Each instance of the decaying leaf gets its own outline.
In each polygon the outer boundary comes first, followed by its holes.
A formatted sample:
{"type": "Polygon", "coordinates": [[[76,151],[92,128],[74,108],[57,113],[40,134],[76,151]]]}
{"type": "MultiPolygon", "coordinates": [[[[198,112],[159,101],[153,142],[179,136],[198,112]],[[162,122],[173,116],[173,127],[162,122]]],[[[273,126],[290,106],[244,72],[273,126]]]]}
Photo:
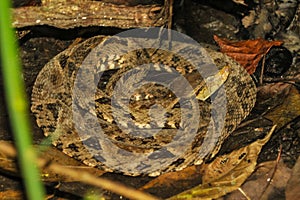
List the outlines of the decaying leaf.
{"type": "Polygon", "coordinates": [[[18,200],[22,200],[24,198],[24,194],[20,191],[9,190],[5,191],[0,192],[0,199],[5,200],[13,200],[11,199],[18,200]]]}
{"type": "Polygon", "coordinates": [[[300,96],[299,92],[295,87],[291,87],[289,94],[285,99],[283,103],[265,115],[264,117],[272,121],[274,125],[275,123],[279,129],[297,117],[300,116],[300,103],[299,105],[300,100],[300,96]]]}
{"type": "MultiPolygon", "coordinates": [[[[45,159],[49,162],[48,167],[42,168],[41,171],[41,178],[43,181],[50,182],[55,182],[59,181],[63,182],[67,182],[78,181],[73,177],[63,176],[60,174],[58,174],[54,171],[49,169],[49,166],[53,163],[58,163],[62,166],[71,169],[77,169],[82,171],[80,172],[87,172],[94,175],[96,177],[98,177],[104,174],[105,172],[97,168],[90,167],[85,165],[74,159],[66,155],[54,147],[50,146],[51,147],[48,146],[46,151],[39,156],[45,159]]],[[[16,160],[12,158],[8,157],[0,150],[0,171],[2,171],[13,176],[20,176],[19,170],[16,163],[16,160]]],[[[4,141],[0,141],[0,143],[2,142],[6,142],[4,141]]]]}
{"type": "Polygon", "coordinates": [[[170,200],[179,199],[211,199],[220,197],[226,194],[239,188],[247,178],[251,175],[255,168],[257,158],[260,152],[262,147],[269,139],[276,126],[274,126],[271,130],[263,139],[255,141],[249,145],[232,152],[232,153],[218,157],[211,163],[202,165],[201,168],[203,168],[204,173],[202,179],[202,184],[179,194],[170,198],[170,200]]]}
{"type": "Polygon", "coordinates": [[[256,14],[254,10],[250,10],[249,13],[249,15],[248,15],[243,18],[242,19],[242,23],[245,28],[247,28],[251,26],[255,21],[255,16],[256,14]]]}
{"type": "Polygon", "coordinates": [[[257,95],[260,99],[264,100],[277,97],[278,96],[279,98],[283,98],[288,96],[292,87],[292,84],[284,82],[276,82],[274,83],[270,83],[262,85],[257,88],[257,95]]]}
{"type": "Polygon", "coordinates": [[[276,46],[280,46],[284,42],[278,41],[269,41],[261,39],[252,40],[236,41],[230,41],[226,39],[219,38],[218,36],[214,35],[214,40],[217,42],[220,47],[221,52],[233,58],[245,68],[249,74],[253,74],[254,73],[259,62],[262,58],[264,56],[267,54],[271,47],[276,46]]]}
{"type": "Polygon", "coordinates": [[[138,189],[145,191],[149,191],[149,192],[153,191],[157,191],[163,188],[164,191],[168,190],[172,191],[184,191],[184,189],[187,189],[197,185],[201,183],[201,179],[202,175],[200,168],[200,166],[191,166],[179,171],[173,172],[169,172],[160,176],[157,177],[140,188],[138,189]]]}
{"type": "MultiPolygon", "coordinates": [[[[49,161],[44,158],[38,158],[37,162],[38,168],[46,168],[55,173],[61,176],[66,177],[70,177],[71,179],[107,190],[123,196],[127,198],[134,199],[157,200],[158,198],[153,196],[149,194],[144,193],[128,186],[122,185],[124,184],[114,182],[104,178],[99,177],[95,177],[95,175],[90,173],[83,170],[79,171],[80,170],[75,170],[59,164],[55,163],[49,163],[49,161]]],[[[17,152],[13,145],[9,143],[4,141],[0,141],[0,152],[8,157],[16,159],[17,155],[17,152]]]]}
{"type": "Polygon", "coordinates": [[[243,5],[248,6],[244,1],[245,0],[233,0],[234,3],[235,1],[235,3],[243,5]]]}
{"type": "Polygon", "coordinates": [[[286,197],[286,200],[296,200],[300,199],[300,157],[299,157],[294,167],[293,168],[291,177],[289,181],[288,182],[285,193],[286,197]]]}
{"type": "MultiPolygon", "coordinates": [[[[269,161],[261,163],[257,166],[255,171],[247,180],[241,187],[242,191],[251,199],[257,199],[261,200],[274,199],[274,196],[278,197],[281,191],[285,188],[291,174],[291,170],[281,161],[277,162],[276,160],[273,161],[269,161]]],[[[235,200],[237,199],[242,200],[246,199],[244,195],[239,191],[235,191],[225,196],[227,200],[235,200]]]]}

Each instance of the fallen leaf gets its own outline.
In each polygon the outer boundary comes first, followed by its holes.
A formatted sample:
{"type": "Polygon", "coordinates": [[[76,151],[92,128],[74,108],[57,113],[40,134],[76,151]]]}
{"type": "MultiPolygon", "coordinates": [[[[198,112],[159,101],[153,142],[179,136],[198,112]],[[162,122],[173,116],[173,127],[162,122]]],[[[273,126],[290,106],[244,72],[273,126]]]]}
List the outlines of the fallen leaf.
{"type": "Polygon", "coordinates": [[[285,193],[286,197],[286,200],[296,200],[300,199],[300,158],[299,156],[295,165],[292,170],[292,174],[290,180],[288,182],[285,193]]]}
{"type": "Polygon", "coordinates": [[[282,128],[285,125],[297,117],[300,116],[300,103],[299,105],[300,99],[300,95],[298,90],[293,86],[293,88],[292,86],[288,95],[284,100],[282,104],[276,107],[265,115],[264,117],[270,120],[275,124],[276,124],[278,129],[282,128]]]}
{"type": "MultiPolygon", "coordinates": [[[[69,177],[74,180],[97,187],[104,189],[131,199],[143,199],[154,200],[159,199],[151,195],[137,190],[128,186],[103,178],[99,177],[95,177],[95,175],[90,173],[83,170],[79,171],[80,170],[69,169],[65,166],[55,163],[49,163],[49,161],[44,158],[38,158],[36,163],[39,168],[47,168],[52,171],[59,175],[69,177]]],[[[12,158],[16,159],[18,155],[16,150],[13,145],[7,142],[0,140],[0,150],[1,154],[5,155],[12,158]]]]}
{"type": "Polygon", "coordinates": [[[232,153],[218,157],[211,163],[202,165],[201,167],[204,171],[202,179],[202,184],[179,194],[168,199],[170,200],[183,199],[214,199],[222,196],[239,188],[250,175],[251,175],[255,168],[258,155],[260,152],[263,145],[269,140],[272,133],[275,129],[275,125],[271,130],[263,139],[255,141],[249,145],[234,151],[232,153]]]}
{"type": "Polygon", "coordinates": [[[269,41],[262,39],[251,40],[237,41],[230,41],[226,39],[219,38],[218,36],[214,35],[214,39],[218,44],[220,47],[221,52],[231,57],[239,63],[246,69],[249,74],[253,74],[254,73],[259,62],[263,57],[267,54],[271,47],[275,46],[279,46],[283,44],[283,42],[279,41],[269,41]]]}
{"type": "Polygon", "coordinates": [[[249,13],[250,14],[246,16],[241,20],[244,27],[247,28],[251,26],[255,22],[255,18],[256,14],[254,10],[250,10],[249,13]]]}
{"type": "Polygon", "coordinates": [[[8,191],[4,191],[0,192],[0,199],[3,200],[10,200],[14,199],[15,200],[20,200],[24,199],[24,195],[21,191],[7,190],[8,191]]]}
{"type": "Polygon", "coordinates": [[[173,172],[169,172],[161,175],[152,180],[140,188],[138,189],[141,190],[146,191],[150,193],[154,190],[157,195],[157,192],[162,191],[163,195],[165,195],[166,191],[172,191],[167,195],[171,196],[176,194],[175,192],[179,193],[179,192],[193,187],[200,184],[202,179],[202,174],[200,168],[200,166],[191,166],[179,171],[173,172]],[[173,195],[171,192],[174,191],[173,195]]]}
{"type": "MultiPolygon", "coordinates": [[[[94,176],[99,177],[105,173],[104,171],[97,168],[87,166],[76,160],[66,155],[65,154],[54,147],[50,146],[46,146],[47,150],[41,153],[40,158],[42,158],[48,161],[47,167],[41,169],[41,177],[42,181],[51,182],[70,182],[77,181],[77,180],[71,177],[65,176],[63,176],[51,170],[49,170],[49,166],[53,163],[57,163],[64,167],[71,169],[77,169],[82,171],[83,172],[87,172],[94,175],[94,176]]],[[[16,163],[16,160],[7,156],[0,150],[0,170],[13,176],[20,176],[19,170],[16,163]]],[[[4,142],[6,141],[0,140],[0,142],[4,142]]],[[[40,146],[34,146],[37,147],[42,147],[40,146]]]]}
{"type": "Polygon", "coordinates": [[[257,95],[259,99],[264,100],[276,97],[279,96],[277,97],[283,98],[289,95],[290,90],[292,86],[292,84],[283,82],[278,82],[274,83],[271,83],[260,86],[257,89],[257,95]]]}
{"type": "Polygon", "coordinates": [[[245,5],[243,6],[248,6],[247,3],[244,2],[244,0],[234,0],[232,1],[238,4],[245,5]]]}
{"type": "MultiPolygon", "coordinates": [[[[274,161],[269,161],[262,163],[257,166],[255,171],[247,180],[241,187],[242,191],[251,199],[259,199],[261,200],[274,199],[274,196],[278,196],[282,190],[284,190],[291,175],[291,170],[284,163],[280,160],[278,164],[276,160],[274,161]]],[[[237,190],[227,195],[226,196],[226,200],[237,200],[235,199],[243,200],[247,198],[239,191],[237,190]]]]}

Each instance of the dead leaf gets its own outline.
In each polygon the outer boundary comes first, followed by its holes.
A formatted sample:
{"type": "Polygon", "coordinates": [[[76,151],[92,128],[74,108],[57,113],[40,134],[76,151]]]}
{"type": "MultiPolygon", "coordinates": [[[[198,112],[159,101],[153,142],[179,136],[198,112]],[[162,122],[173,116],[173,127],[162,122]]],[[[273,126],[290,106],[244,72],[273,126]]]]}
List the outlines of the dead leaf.
{"type": "Polygon", "coordinates": [[[254,170],[256,165],[256,161],[259,154],[263,145],[269,140],[272,133],[275,129],[275,125],[273,127],[266,137],[260,140],[255,141],[249,145],[232,152],[232,153],[218,157],[210,164],[206,164],[201,166],[204,172],[202,180],[203,182],[202,184],[191,189],[183,192],[177,195],[170,198],[170,200],[179,199],[212,199],[220,197],[239,188],[243,183],[251,174],[254,170]]]}
{"type": "Polygon", "coordinates": [[[264,99],[269,99],[274,97],[279,96],[280,98],[288,96],[289,93],[292,86],[292,84],[283,82],[278,82],[274,83],[271,83],[260,86],[257,89],[257,96],[260,98],[258,99],[266,100],[264,99]]]}
{"type": "MultiPolygon", "coordinates": [[[[144,193],[128,186],[100,177],[96,177],[92,174],[82,170],[78,170],[70,169],[66,167],[56,163],[49,163],[49,161],[44,158],[39,157],[36,164],[40,168],[46,168],[55,173],[63,177],[69,177],[74,180],[104,189],[123,196],[127,198],[134,199],[157,200],[158,198],[153,196],[149,194],[144,193]]],[[[18,155],[16,150],[13,145],[7,142],[0,140],[0,149],[1,155],[6,155],[6,157],[10,157],[16,159],[18,155]]]]}
{"type": "MultiPolygon", "coordinates": [[[[77,180],[71,177],[65,176],[63,176],[51,170],[49,170],[49,166],[53,163],[57,163],[61,165],[63,167],[71,169],[77,169],[82,171],[83,172],[87,172],[94,175],[95,177],[99,177],[105,173],[104,171],[97,168],[87,166],[76,160],[68,156],[54,147],[50,146],[48,146],[46,151],[42,153],[41,152],[40,158],[46,159],[49,163],[46,168],[41,169],[41,177],[42,181],[51,182],[58,182],[56,181],[64,182],[68,182],[77,181],[77,180]]],[[[20,176],[20,174],[18,168],[16,164],[16,160],[9,157],[0,151],[0,171],[3,171],[13,176],[20,176]]],[[[1,140],[0,140],[0,142],[6,142],[1,140]]],[[[39,146],[34,146],[37,147],[41,147],[39,146]]]]}
{"type": "Polygon", "coordinates": [[[241,20],[244,27],[247,28],[251,26],[255,22],[255,18],[256,14],[254,10],[250,10],[249,13],[250,14],[246,16],[241,20]]]}
{"type": "Polygon", "coordinates": [[[249,6],[243,1],[245,0],[234,0],[232,1],[238,4],[244,5],[245,6],[249,6]]]}
{"type": "Polygon", "coordinates": [[[18,200],[22,200],[24,198],[24,194],[20,191],[8,190],[6,191],[0,192],[0,199],[3,200],[13,200],[11,199],[18,200]]]}
{"type": "Polygon", "coordinates": [[[283,103],[275,108],[264,116],[266,118],[270,120],[275,124],[277,125],[278,129],[282,128],[285,124],[287,124],[294,119],[299,116],[300,116],[300,103],[299,105],[300,99],[300,95],[298,90],[293,86],[293,88],[292,86],[288,95],[285,99],[283,103]]]}
{"type": "Polygon", "coordinates": [[[292,174],[290,180],[289,180],[285,191],[286,199],[287,200],[296,200],[300,199],[300,158],[299,156],[295,165],[292,170],[292,174]]]}
{"type": "MultiPolygon", "coordinates": [[[[156,191],[156,193],[161,190],[165,191],[169,191],[180,192],[200,184],[202,179],[202,174],[200,168],[200,166],[191,166],[179,171],[173,172],[169,172],[161,175],[152,180],[140,188],[139,189],[139,190],[148,191],[146,192],[156,191]]],[[[175,194],[170,194],[170,196],[176,194],[174,193],[175,194]]]]}
{"type": "Polygon", "coordinates": [[[270,49],[270,48],[274,46],[278,46],[282,45],[283,42],[279,41],[269,41],[261,39],[252,40],[236,41],[230,41],[226,39],[219,38],[218,36],[214,35],[214,40],[217,42],[220,47],[221,52],[231,57],[239,63],[246,69],[249,74],[253,74],[255,71],[258,64],[262,57],[266,55],[270,49]]]}
{"type": "MultiPolygon", "coordinates": [[[[285,188],[291,174],[291,171],[281,160],[278,164],[276,160],[274,161],[269,161],[262,163],[257,166],[255,171],[247,180],[241,187],[242,191],[251,199],[259,199],[261,200],[274,199],[274,195],[275,196],[280,194],[277,194],[285,188]]],[[[238,199],[241,200],[246,199],[244,195],[239,191],[235,191],[225,196],[227,200],[234,200],[238,199]]]]}

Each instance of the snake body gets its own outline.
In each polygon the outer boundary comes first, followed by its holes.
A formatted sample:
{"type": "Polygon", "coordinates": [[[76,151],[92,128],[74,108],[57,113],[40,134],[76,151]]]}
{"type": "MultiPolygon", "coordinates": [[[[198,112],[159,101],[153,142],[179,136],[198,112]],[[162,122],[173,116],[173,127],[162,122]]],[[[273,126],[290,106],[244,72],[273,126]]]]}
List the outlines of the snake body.
{"type": "MultiPolygon", "coordinates": [[[[203,83],[203,79],[187,59],[165,50],[148,48],[135,50],[116,56],[96,57],[102,50],[95,47],[105,44],[110,37],[106,36],[96,36],[70,47],[56,56],[47,63],[37,76],[32,92],[32,104],[31,109],[36,117],[37,124],[43,131],[45,135],[52,137],[52,143],[68,155],[90,166],[97,167],[107,171],[112,171],[134,176],[144,174],[155,176],[169,171],[180,170],[192,164],[200,164],[206,159],[213,157],[218,151],[223,141],[249,113],[254,105],[256,96],[256,87],[251,78],[243,68],[233,60],[221,53],[207,49],[208,53],[218,68],[229,66],[229,74],[226,81],[223,85],[225,93],[221,96],[219,90],[212,95],[209,99],[204,101],[196,99],[193,104],[186,103],[184,97],[181,102],[170,106],[172,102],[176,101],[176,94],[161,84],[153,83],[149,81],[144,84],[140,81],[150,77],[163,81],[167,80],[170,87],[182,92],[181,96],[193,96],[193,94],[185,94],[186,86],[177,83],[174,79],[173,74],[179,74],[187,80],[191,87],[195,88],[203,83]],[[95,62],[92,68],[83,68],[83,61],[91,54],[95,62]],[[218,111],[224,109],[224,101],[226,105],[225,115],[213,117],[218,111]],[[191,116],[191,106],[196,106],[200,110],[191,116]],[[89,86],[94,84],[98,85],[91,96],[89,86]],[[143,85],[135,90],[123,89],[128,87],[138,85],[143,85]],[[189,132],[185,132],[186,128],[195,133],[194,137],[190,140],[189,132]],[[106,139],[99,135],[102,130],[106,139]],[[143,67],[142,64],[149,64],[148,68],[143,67]],[[191,141],[184,145],[179,142],[191,141]],[[179,141],[173,145],[169,145],[174,141],[179,141]],[[177,133],[184,134],[179,137],[177,133]],[[93,76],[88,75],[92,71],[93,76]],[[82,78],[78,79],[79,73],[82,78]]],[[[115,37],[113,40],[114,48],[119,50],[132,46],[139,46],[138,41],[115,37]]],[[[177,52],[189,52],[190,45],[179,42],[174,43],[177,52]]],[[[203,69],[207,68],[205,58],[202,58],[203,69]]]]}

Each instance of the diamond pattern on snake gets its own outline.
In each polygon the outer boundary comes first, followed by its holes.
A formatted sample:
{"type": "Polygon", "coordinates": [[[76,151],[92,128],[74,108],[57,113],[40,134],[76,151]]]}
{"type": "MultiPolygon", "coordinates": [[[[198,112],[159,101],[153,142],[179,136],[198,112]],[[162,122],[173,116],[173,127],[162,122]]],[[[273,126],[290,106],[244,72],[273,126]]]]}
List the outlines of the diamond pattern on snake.
{"type": "MultiPolygon", "coordinates": [[[[212,63],[205,59],[205,52],[197,65],[201,67],[200,72],[191,62],[190,58],[183,57],[176,52],[184,52],[188,56],[192,45],[174,41],[175,52],[155,48],[142,48],[116,55],[103,54],[101,46],[112,38],[108,36],[96,36],[72,46],[57,55],[46,64],[37,76],[32,92],[32,104],[31,109],[35,116],[38,125],[43,131],[45,136],[50,137],[54,146],[61,150],[66,154],[90,166],[97,167],[110,172],[120,172],[126,175],[136,176],[143,174],[154,176],[167,172],[181,170],[190,165],[200,164],[207,159],[214,157],[219,150],[224,140],[235,130],[238,125],[249,113],[254,105],[256,97],[256,87],[251,78],[243,68],[233,60],[221,53],[207,48],[206,53],[212,59],[212,63]],[[215,65],[218,71],[210,70],[215,65]],[[223,109],[224,113],[219,114],[223,109]]],[[[127,47],[139,45],[137,40],[113,37],[113,50],[121,51],[127,47]]]]}

